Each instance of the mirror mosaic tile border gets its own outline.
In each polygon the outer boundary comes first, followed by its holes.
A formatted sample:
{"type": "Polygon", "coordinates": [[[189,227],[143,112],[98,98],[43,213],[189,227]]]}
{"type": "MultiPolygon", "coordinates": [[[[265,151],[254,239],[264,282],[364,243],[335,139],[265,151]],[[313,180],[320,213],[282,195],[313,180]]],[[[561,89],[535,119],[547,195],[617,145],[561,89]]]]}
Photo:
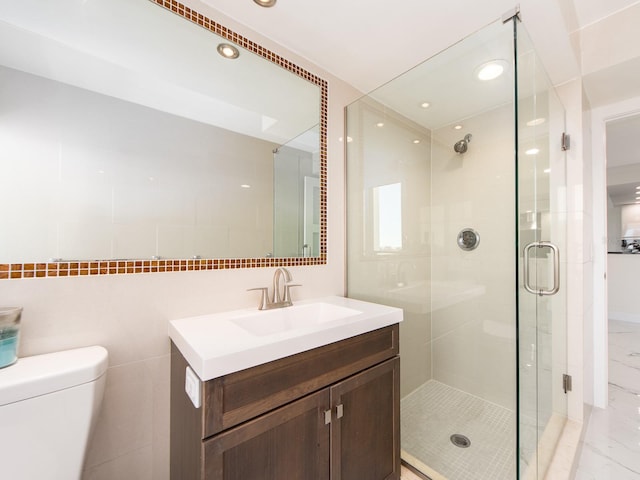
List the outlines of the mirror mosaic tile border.
{"type": "Polygon", "coordinates": [[[280,56],[223,26],[175,0],[148,0],[198,25],[251,51],[318,86],[320,90],[320,249],[320,257],[205,259],[173,259],[151,260],[134,259],[128,260],[108,260],[22,263],[0,264],[0,280],[7,279],[86,276],[93,275],[148,273],[271,267],[322,265],[327,263],[327,134],[328,88],[327,81],[311,73],[280,56]]]}

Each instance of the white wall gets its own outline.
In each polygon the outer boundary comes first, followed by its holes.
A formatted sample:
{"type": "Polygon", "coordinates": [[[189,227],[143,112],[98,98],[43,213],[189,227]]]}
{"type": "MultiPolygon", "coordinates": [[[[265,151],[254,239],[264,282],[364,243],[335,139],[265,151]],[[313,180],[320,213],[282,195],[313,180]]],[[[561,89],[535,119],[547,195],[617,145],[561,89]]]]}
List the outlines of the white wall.
{"type": "Polygon", "coordinates": [[[621,208],[620,224],[621,222],[621,234],[627,238],[631,237],[635,238],[640,237],[640,205],[633,204],[635,205],[623,205],[621,208]]]}
{"type": "Polygon", "coordinates": [[[0,189],[0,202],[13,207],[1,210],[0,261],[7,263],[46,261],[51,258],[82,260],[117,258],[189,258],[198,255],[204,258],[260,258],[273,249],[273,150],[276,144],[140,105],[1,66],[0,102],[3,106],[3,127],[0,131],[0,177],[12,179],[0,189]],[[249,189],[241,188],[242,183],[252,185],[249,189]]]}
{"type": "Polygon", "coordinates": [[[640,269],[640,255],[636,254],[608,254],[607,259],[608,289],[608,318],[611,320],[616,320],[632,322],[640,322],[640,297],[637,292],[638,288],[637,276],[640,269]]]}
{"type": "Polygon", "coordinates": [[[608,197],[607,206],[607,252],[617,252],[622,251],[621,241],[622,239],[622,206],[614,206],[610,197],[608,197]]]}
{"type": "MultiPolygon", "coordinates": [[[[95,344],[105,345],[111,354],[104,402],[93,441],[90,446],[84,479],[150,479],[168,479],[169,415],[169,340],[167,335],[168,321],[175,318],[233,309],[258,307],[257,292],[246,292],[246,288],[270,285],[273,271],[266,269],[241,269],[237,270],[12,280],[3,280],[0,285],[0,304],[24,306],[20,353],[24,356],[95,344]]],[[[328,263],[323,266],[291,268],[294,280],[304,286],[294,291],[294,301],[304,298],[344,293],[344,154],[339,139],[343,134],[343,107],[360,95],[355,90],[304,60],[213,11],[202,11],[218,21],[327,80],[329,85],[328,148],[328,263]]]]}
{"type": "Polygon", "coordinates": [[[566,259],[567,295],[567,369],[573,380],[573,390],[568,395],[568,417],[581,423],[583,419],[584,385],[583,355],[584,343],[584,318],[591,310],[591,297],[589,293],[592,264],[592,251],[590,234],[592,222],[591,207],[589,201],[591,197],[590,166],[590,149],[583,146],[589,137],[589,123],[585,124],[584,113],[590,109],[584,97],[581,80],[575,80],[558,87],[557,91],[566,110],[566,132],[571,135],[571,149],[566,152],[567,178],[567,247],[564,253],[566,259]]]}
{"type": "Polygon", "coordinates": [[[637,26],[640,19],[640,4],[632,2],[626,2],[629,6],[573,32],[570,39],[578,47],[583,83],[591,98],[592,107],[597,108],[619,102],[634,96],[640,95],[640,86],[636,80],[640,66],[640,43],[636,41],[637,37],[637,26]]]}

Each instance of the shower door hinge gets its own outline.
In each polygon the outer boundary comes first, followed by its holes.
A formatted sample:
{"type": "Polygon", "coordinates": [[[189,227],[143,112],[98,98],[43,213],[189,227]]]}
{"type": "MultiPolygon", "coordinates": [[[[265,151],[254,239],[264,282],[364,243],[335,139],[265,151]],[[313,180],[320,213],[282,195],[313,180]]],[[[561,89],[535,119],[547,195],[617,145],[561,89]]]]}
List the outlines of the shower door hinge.
{"type": "Polygon", "coordinates": [[[561,143],[561,147],[562,151],[565,151],[570,150],[570,135],[563,132],[562,135],[561,143]]]}
{"type": "Polygon", "coordinates": [[[518,20],[521,21],[520,12],[520,5],[518,4],[512,9],[503,14],[501,18],[503,24],[508,22],[512,20],[514,17],[518,20]]]}
{"type": "Polygon", "coordinates": [[[572,378],[571,376],[567,374],[563,374],[563,387],[565,395],[568,392],[572,391],[572,378]]]}

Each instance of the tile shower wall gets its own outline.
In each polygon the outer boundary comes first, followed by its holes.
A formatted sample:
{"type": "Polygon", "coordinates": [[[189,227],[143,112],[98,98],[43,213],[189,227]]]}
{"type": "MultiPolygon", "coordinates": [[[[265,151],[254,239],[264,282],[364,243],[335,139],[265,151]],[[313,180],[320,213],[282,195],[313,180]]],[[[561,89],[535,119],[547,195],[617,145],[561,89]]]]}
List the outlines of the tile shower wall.
{"type": "Polygon", "coordinates": [[[496,125],[512,125],[513,106],[505,106],[465,120],[463,130],[455,130],[447,126],[433,132],[432,177],[432,323],[433,379],[509,408],[515,408],[514,380],[515,376],[515,307],[513,283],[515,268],[513,252],[515,228],[513,138],[513,128],[495,128],[496,125]],[[480,244],[476,250],[464,251],[457,246],[457,233],[468,226],[480,234],[480,244]],[[468,151],[463,156],[454,153],[453,144],[468,133],[473,135],[468,151]]]}
{"type": "Polygon", "coordinates": [[[400,345],[403,364],[401,371],[401,396],[407,395],[432,377],[431,354],[431,294],[429,282],[430,262],[429,257],[431,237],[429,228],[431,184],[429,176],[431,167],[430,132],[370,99],[365,98],[350,106],[348,114],[349,149],[348,182],[349,197],[348,292],[350,297],[378,302],[403,308],[404,318],[400,326],[400,345]],[[378,188],[390,185],[399,186],[400,202],[390,206],[394,218],[401,219],[400,232],[393,245],[388,245],[390,238],[384,238],[384,230],[393,231],[395,226],[383,223],[381,213],[386,209],[378,188]]]}
{"type": "MultiPolygon", "coordinates": [[[[105,345],[111,354],[104,400],[94,437],[89,447],[84,479],[155,480],[168,479],[169,445],[169,356],[168,321],[180,317],[239,308],[254,308],[257,304],[256,292],[246,292],[246,288],[270,285],[273,269],[236,269],[124,275],[104,275],[77,277],[3,280],[0,289],[0,305],[23,305],[23,332],[20,348],[23,356],[95,344],[105,345]]],[[[214,11],[198,5],[199,10],[217,20],[328,80],[330,87],[328,122],[328,256],[326,265],[291,268],[295,281],[304,286],[294,292],[294,300],[344,293],[344,241],[343,144],[338,140],[343,130],[343,107],[361,95],[351,87],[262,37],[214,11]]]]}

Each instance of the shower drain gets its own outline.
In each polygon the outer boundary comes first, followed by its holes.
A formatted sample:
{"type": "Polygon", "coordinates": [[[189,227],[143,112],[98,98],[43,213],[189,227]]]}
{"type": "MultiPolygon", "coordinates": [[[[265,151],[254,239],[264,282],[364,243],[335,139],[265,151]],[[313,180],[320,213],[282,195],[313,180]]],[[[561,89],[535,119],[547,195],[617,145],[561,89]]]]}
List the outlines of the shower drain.
{"type": "Polygon", "coordinates": [[[461,434],[453,434],[450,438],[451,442],[456,446],[462,448],[468,448],[471,444],[471,442],[469,438],[461,434]]]}

